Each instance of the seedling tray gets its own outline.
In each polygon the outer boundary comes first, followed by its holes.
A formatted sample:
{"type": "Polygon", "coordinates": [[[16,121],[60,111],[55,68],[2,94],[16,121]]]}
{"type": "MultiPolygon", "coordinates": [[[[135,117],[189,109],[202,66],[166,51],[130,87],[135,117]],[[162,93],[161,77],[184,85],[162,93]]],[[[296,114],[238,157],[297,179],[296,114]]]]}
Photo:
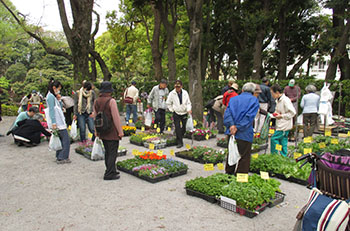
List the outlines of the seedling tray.
{"type": "Polygon", "coordinates": [[[126,169],[117,165],[117,169],[121,171],[129,174],[146,181],[151,183],[155,183],[166,180],[170,178],[170,175],[166,175],[155,178],[151,178],[146,176],[142,176],[138,175],[138,173],[131,170],[126,169]]]}
{"type": "Polygon", "coordinates": [[[170,174],[171,179],[172,178],[180,176],[187,174],[188,169],[185,169],[178,171],[170,174]]]}
{"type": "Polygon", "coordinates": [[[275,198],[270,200],[270,201],[268,205],[269,208],[271,208],[283,202],[285,197],[285,194],[280,192],[275,192],[275,198]]]}
{"type": "MultiPolygon", "coordinates": [[[[199,163],[203,164],[207,164],[208,163],[209,165],[209,162],[207,162],[201,159],[197,159],[193,157],[185,155],[184,156],[181,152],[177,152],[176,151],[175,156],[180,158],[185,159],[199,163]]],[[[222,161],[218,161],[214,163],[211,164],[215,165],[219,163],[222,163],[222,161]]]]}
{"type": "MultiPolygon", "coordinates": [[[[76,148],[75,151],[78,155],[79,154],[92,161],[95,161],[104,160],[104,158],[95,159],[91,159],[91,154],[84,152],[76,148]]],[[[124,156],[127,154],[127,150],[120,152],[118,150],[117,157],[124,156]]]]}
{"type": "Polygon", "coordinates": [[[145,145],[141,142],[139,142],[141,143],[137,142],[130,140],[130,143],[138,146],[143,146],[145,145]]]}
{"type": "MultiPolygon", "coordinates": [[[[288,177],[286,177],[282,174],[272,172],[268,172],[270,176],[272,176],[278,178],[282,180],[285,180],[290,182],[299,184],[305,186],[309,185],[307,184],[309,183],[305,180],[300,179],[293,177],[286,178],[288,177]]],[[[258,174],[260,174],[260,170],[250,170],[250,172],[258,174]]]]}
{"type": "Polygon", "coordinates": [[[255,211],[253,211],[246,209],[240,207],[236,205],[236,201],[232,199],[222,196],[220,196],[219,203],[220,206],[233,212],[238,213],[243,216],[245,216],[251,218],[252,218],[258,215],[265,210],[269,203],[265,203],[257,208],[255,211]]]}
{"type": "Polygon", "coordinates": [[[205,200],[211,203],[217,203],[217,201],[216,197],[207,195],[197,191],[191,190],[193,189],[185,188],[186,190],[186,194],[192,196],[200,198],[205,200]]]}

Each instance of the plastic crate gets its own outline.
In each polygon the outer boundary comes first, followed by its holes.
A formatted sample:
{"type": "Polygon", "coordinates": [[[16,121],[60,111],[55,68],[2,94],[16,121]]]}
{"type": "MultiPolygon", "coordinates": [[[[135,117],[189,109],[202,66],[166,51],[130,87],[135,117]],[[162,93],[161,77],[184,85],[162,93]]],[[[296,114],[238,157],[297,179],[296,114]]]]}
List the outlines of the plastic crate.
{"type": "Polygon", "coordinates": [[[254,211],[242,208],[238,206],[237,205],[235,200],[222,196],[220,196],[219,203],[220,206],[224,208],[233,212],[238,213],[243,216],[245,216],[251,218],[252,218],[258,215],[265,210],[269,203],[266,203],[260,206],[254,211]]]}
{"type": "Polygon", "coordinates": [[[275,197],[273,200],[272,198],[268,205],[269,208],[271,208],[283,202],[285,197],[285,194],[280,192],[275,192],[275,197]]]}

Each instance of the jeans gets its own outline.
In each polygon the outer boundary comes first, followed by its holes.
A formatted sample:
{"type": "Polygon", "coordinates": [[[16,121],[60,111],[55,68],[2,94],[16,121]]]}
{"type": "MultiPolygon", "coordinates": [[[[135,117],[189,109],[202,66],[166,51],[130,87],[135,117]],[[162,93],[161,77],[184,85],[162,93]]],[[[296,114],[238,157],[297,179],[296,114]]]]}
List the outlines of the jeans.
{"type": "MultiPolygon", "coordinates": [[[[232,166],[231,167],[228,163],[228,158],[226,158],[226,163],[225,172],[228,174],[232,174],[236,175],[238,173],[247,173],[249,172],[251,156],[251,149],[252,143],[247,141],[236,139],[238,150],[241,157],[241,158],[237,164],[232,166]],[[237,169],[236,171],[236,167],[237,165],[237,169]]],[[[230,136],[228,136],[228,141],[229,143],[230,136]]]]}
{"type": "Polygon", "coordinates": [[[106,168],[104,176],[104,178],[111,178],[117,175],[116,166],[117,153],[118,151],[119,141],[117,140],[102,140],[104,145],[105,151],[105,164],[106,168]]]}
{"type": "Polygon", "coordinates": [[[274,154],[278,153],[278,151],[276,149],[276,144],[282,145],[282,151],[279,152],[284,156],[287,156],[288,152],[288,137],[289,131],[275,131],[275,132],[271,138],[271,153],[274,154]]]}
{"type": "Polygon", "coordinates": [[[317,124],[318,114],[316,113],[306,113],[304,114],[303,115],[303,125],[304,137],[307,137],[312,136],[317,124]]]}
{"type": "Polygon", "coordinates": [[[58,151],[56,151],[56,159],[59,160],[64,160],[69,158],[70,146],[70,140],[67,129],[63,129],[65,130],[59,130],[59,137],[62,145],[62,149],[58,151]]]}
{"type": "Polygon", "coordinates": [[[92,141],[96,140],[95,139],[94,122],[93,118],[90,117],[90,114],[89,114],[85,112],[85,113],[77,115],[78,128],[80,129],[80,141],[82,142],[86,140],[86,123],[88,126],[89,132],[93,134],[92,141]]]}
{"type": "Polygon", "coordinates": [[[165,126],[166,121],[165,118],[165,109],[158,109],[155,113],[155,125],[156,123],[159,128],[160,128],[160,132],[163,133],[165,126]]]}
{"type": "Polygon", "coordinates": [[[131,113],[133,113],[133,123],[135,124],[137,120],[137,106],[133,104],[126,104],[126,122],[129,123],[131,113]]]}
{"type": "Polygon", "coordinates": [[[183,115],[179,115],[174,112],[173,115],[174,122],[175,126],[175,130],[177,143],[179,145],[183,145],[183,137],[186,131],[187,114],[183,115]]]}

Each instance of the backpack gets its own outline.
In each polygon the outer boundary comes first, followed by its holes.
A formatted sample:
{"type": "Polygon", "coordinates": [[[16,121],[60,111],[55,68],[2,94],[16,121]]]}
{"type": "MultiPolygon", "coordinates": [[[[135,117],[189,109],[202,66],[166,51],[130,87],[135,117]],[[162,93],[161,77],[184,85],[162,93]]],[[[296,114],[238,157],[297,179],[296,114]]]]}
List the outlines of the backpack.
{"type": "Polygon", "coordinates": [[[97,133],[102,134],[106,133],[109,131],[110,131],[112,123],[111,121],[108,117],[105,112],[106,106],[112,98],[110,98],[105,104],[103,109],[102,111],[98,110],[98,112],[95,118],[94,122],[95,128],[97,132],[97,133]]]}
{"type": "Polygon", "coordinates": [[[206,103],[205,108],[209,108],[208,109],[213,107],[213,106],[215,103],[215,99],[212,99],[210,100],[206,103]]]}

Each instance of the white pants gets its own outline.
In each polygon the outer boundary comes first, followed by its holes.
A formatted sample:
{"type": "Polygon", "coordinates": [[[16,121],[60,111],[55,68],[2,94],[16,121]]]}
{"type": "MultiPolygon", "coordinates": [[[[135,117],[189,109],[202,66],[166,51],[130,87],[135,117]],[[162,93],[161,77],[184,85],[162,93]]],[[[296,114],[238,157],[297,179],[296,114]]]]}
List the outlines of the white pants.
{"type": "MultiPolygon", "coordinates": [[[[266,116],[259,113],[259,110],[255,118],[254,125],[254,131],[260,133],[264,123],[266,116]]],[[[260,109],[262,109],[266,111],[268,110],[268,103],[260,103],[260,109]]]]}

